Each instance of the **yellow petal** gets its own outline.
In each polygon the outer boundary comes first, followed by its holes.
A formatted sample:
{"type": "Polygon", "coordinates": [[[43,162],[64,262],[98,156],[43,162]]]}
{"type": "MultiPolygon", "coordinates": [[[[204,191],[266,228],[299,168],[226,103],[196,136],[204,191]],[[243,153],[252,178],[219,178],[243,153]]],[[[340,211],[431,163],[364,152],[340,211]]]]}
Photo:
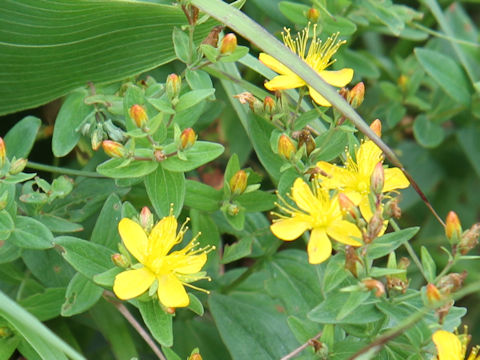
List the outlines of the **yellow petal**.
{"type": "Polygon", "coordinates": [[[355,184],[357,177],[355,173],[343,167],[335,165],[329,163],[324,161],[320,161],[315,166],[321,170],[320,178],[322,181],[322,187],[329,189],[343,189],[351,186],[351,184],[355,184]]]}
{"type": "Polygon", "coordinates": [[[280,74],[285,75],[290,75],[294,73],[286,66],[273,57],[265,53],[260,53],[259,58],[260,62],[261,62],[268,67],[274,71],[280,74]]]}
{"type": "Polygon", "coordinates": [[[344,68],[344,69],[336,71],[327,71],[329,70],[320,71],[319,74],[325,82],[333,86],[338,87],[343,87],[350,83],[353,77],[354,73],[353,69],[348,68],[344,68]]]}
{"type": "Polygon", "coordinates": [[[173,274],[169,274],[158,277],[159,285],[157,292],[160,301],[164,306],[177,308],[178,307],[185,307],[189,305],[189,298],[182,283],[181,283],[173,274]]]}
{"type": "Polygon", "coordinates": [[[438,330],[433,334],[432,339],[436,346],[439,360],[463,360],[462,346],[461,342],[455,334],[442,330],[438,330]]]}
{"type": "Polygon", "coordinates": [[[383,192],[391,191],[397,189],[402,189],[407,188],[410,184],[408,180],[399,168],[389,168],[385,169],[384,168],[384,172],[385,178],[383,192]]]}
{"type": "Polygon", "coordinates": [[[289,241],[297,239],[300,236],[307,230],[310,228],[310,224],[302,219],[296,217],[279,220],[273,223],[270,227],[273,234],[277,237],[282,240],[289,241]]]}
{"type": "Polygon", "coordinates": [[[305,85],[305,82],[301,78],[296,75],[292,74],[293,75],[279,75],[264,84],[265,88],[272,91],[297,88],[305,85]]]}
{"type": "Polygon", "coordinates": [[[175,259],[176,251],[169,256],[167,257],[167,261],[171,264],[171,268],[175,270],[175,272],[183,274],[194,274],[199,272],[205,264],[207,260],[207,256],[205,252],[198,255],[190,255],[178,254],[178,259],[175,259]],[[169,262],[170,258],[174,259],[174,262],[169,262]]]}
{"type": "Polygon", "coordinates": [[[319,105],[321,106],[330,107],[331,105],[321,94],[314,89],[312,87],[308,86],[309,92],[310,97],[319,105]]]}
{"type": "Polygon", "coordinates": [[[361,176],[369,179],[377,163],[383,160],[382,154],[382,150],[371,140],[367,140],[361,144],[356,154],[356,159],[358,167],[358,171],[361,176]]]}
{"type": "Polygon", "coordinates": [[[373,214],[373,212],[370,205],[369,197],[367,196],[363,196],[359,204],[359,207],[362,215],[367,222],[372,218],[373,214]]]}
{"type": "Polygon", "coordinates": [[[155,225],[150,234],[148,240],[149,240],[148,247],[149,255],[149,259],[153,260],[160,257],[165,256],[176,243],[176,237],[177,221],[174,216],[167,216],[162,219],[155,225]]]}
{"type": "Polygon", "coordinates": [[[114,281],[113,290],[117,297],[123,300],[131,299],[140,295],[143,293],[151,286],[155,279],[154,274],[150,270],[145,267],[138,269],[125,271],[121,273],[116,276],[114,281]]]}
{"type": "Polygon", "coordinates": [[[317,212],[322,210],[320,201],[315,197],[310,188],[301,178],[297,178],[294,183],[292,189],[292,197],[298,207],[308,213],[313,214],[317,212]]]}
{"type": "Polygon", "coordinates": [[[363,245],[358,241],[353,238],[361,238],[361,233],[359,229],[354,224],[349,222],[345,220],[338,220],[331,223],[326,230],[327,234],[335,240],[342,243],[347,245],[358,246],[363,245]]]}
{"type": "Polygon", "coordinates": [[[119,222],[118,229],[121,237],[124,244],[127,249],[140,263],[144,263],[147,251],[148,241],[146,233],[140,225],[132,220],[127,218],[124,218],[119,222]]]}
{"type": "Polygon", "coordinates": [[[330,257],[332,250],[332,246],[330,240],[324,230],[317,229],[313,229],[309,240],[307,250],[310,264],[318,264],[324,261],[330,257]]]}

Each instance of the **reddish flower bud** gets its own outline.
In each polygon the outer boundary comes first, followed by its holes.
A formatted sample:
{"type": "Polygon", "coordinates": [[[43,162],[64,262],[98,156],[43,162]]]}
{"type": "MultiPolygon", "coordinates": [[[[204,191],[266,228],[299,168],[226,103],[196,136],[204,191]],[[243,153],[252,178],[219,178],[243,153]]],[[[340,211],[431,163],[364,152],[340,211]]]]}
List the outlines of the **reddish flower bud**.
{"type": "Polygon", "coordinates": [[[131,265],[127,257],[121,254],[117,253],[111,255],[112,262],[117,266],[123,268],[127,268],[131,265]]]}
{"type": "Polygon", "coordinates": [[[126,151],[123,145],[117,142],[109,140],[105,140],[102,142],[102,146],[105,153],[111,157],[116,158],[121,158],[125,156],[126,151]]]}
{"type": "Polygon", "coordinates": [[[371,177],[370,182],[370,186],[371,190],[374,194],[378,196],[382,194],[384,185],[385,178],[383,165],[382,162],[378,162],[373,171],[371,177]]]}
{"type": "Polygon", "coordinates": [[[145,126],[148,120],[148,117],[143,107],[137,104],[134,104],[129,110],[129,114],[130,116],[134,121],[137,126],[137,127],[142,128],[145,126]]]}
{"type": "Polygon", "coordinates": [[[193,146],[195,142],[197,137],[195,131],[191,128],[187,128],[182,131],[182,132],[180,136],[180,148],[181,150],[185,150],[193,146]]]}
{"type": "Polygon", "coordinates": [[[287,135],[283,134],[279,137],[278,146],[278,153],[283,157],[288,160],[289,160],[295,155],[296,151],[295,145],[292,141],[287,135]]]}
{"type": "Polygon", "coordinates": [[[224,36],[221,42],[220,49],[220,53],[226,55],[233,53],[237,47],[237,39],[235,34],[231,33],[229,33],[224,36]]]}
{"type": "Polygon", "coordinates": [[[382,125],[380,120],[379,119],[375,119],[370,125],[370,127],[373,131],[378,137],[381,137],[382,129],[382,125]]]}
{"type": "Polygon", "coordinates": [[[348,197],[348,196],[343,193],[339,193],[338,195],[338,199],[340,207],[341,210],[344,215],[351,218],[351,220],[355,221],[360,218],[360,215],[358,209],[355,205],[348,197]]]}
{"type": "Polygon", "coordinates": [[[245,190],[247,186],[247,184],[248,174],[243,170],[238,170],[232,177],[229,182],[230,188],[231,191],[233,195],[238,195],[242,194],[245,190]]]}
{"type": "Polygon", "coordinates": [[[167,77],[166,86],[166,92],[169,99],[171,100],[178,97],[180,93],[181,87],[181,77],[174,73],[172,73],[167,77]]]}
{"type": "Polygon", "coordinates": [[[2,166],[5,164],[6,158],[6,148],[4,140],[0,136],[0,166],[2,166]]]}
{"type": "Polygon", "coordinates": [[[348,270],[356,277],[358,276],[357,271],[357,264],[361,265],[361,261],[356,252],[356,249],[352,246],[346,245],[345,248],[345,268],[348,270]]]}
{"type": "Polygon", "coordinates": [[[383,296],[381,295],[385,294],[385,288],[382,282],[379,281],[374,279],[366,279],[362,281],[362,282],[368,290],[375,290],[375,296],[378,297],[383,296]]]}
{"type": "Polygon", "coordinates": [[[356,84],[349,92],[347,96],[347,100],[350,105],[354,108],[357,108],[363,103],[365,91],[365,87],[363,82],[359,82],[361,83],[356,84]]]}
{"type": "Polygon", "coordinates": [[[318,9],[311,7],[307,12],[307,18],[310,22],[315,23],[318,21],[320,14],[318,9]]]}
{"type": "Polygon", "coordinates": [[[169,314],[171,315],[175,314],[176,310],[176,308],[172,307],[168,307],[164,310],[169,314]]]}
{"type": "Polygon", "coordinates": [[[19,173],[23,171],[27,164],[27,159],[21,158],[19,158],[12,162],[10,167],[9,174],[14,175],[19,173]]]}
{"type": "Polygon", "coordinates": [[[144,206],[141,211],[140,214],[140,225],[145,229],[148,231],[149,230],[153,227],[154,220],[153,219],[153,215],[149,208],[146,206],[144,206]]]}
{"type": "Polygon", "coordinates": [[[383,225],[384,220],[381,213],[380,209],[377,209],[368,224],[366,237],[365,242],[368,243],[372,242],[378,236],[380,232],[383,228],[384,224],[383,225]]]}
{"type": "Polygon", "coordinates": [[[309,131],[305,129],[300,132],[300,133],[298,137],[298,148],[300,148],[304,143],[306,147],[306,149],[307,155],[311,155],[309,154],[316,148],[316,144],[309,131]]]}
{"type": "Polygon", "coordinates": [[[426,294],[427,298],[430,303],[436,303],[436,302],[441,300],[442,296],[440,292],[437,287],[433,284],[429,283],[426,287],[426,294]]]}
{"type": "Polygon", "coordinates": [[[272,114],[274,111],[276,106],[275,101],[272,97],[268,96],[267,95],[264,99],[263,103],[264,107],[264,111],[268,114],[272,114]]]}
{"type": "Polygon", "coordinates": [[[446,221],[445,232],[446,236],[452,245],[453,244],[457,244],[460,240],[462,233],[462,229],[460,221],[457,215],[454,211],[450,211],[447,216],[446,221]]]}

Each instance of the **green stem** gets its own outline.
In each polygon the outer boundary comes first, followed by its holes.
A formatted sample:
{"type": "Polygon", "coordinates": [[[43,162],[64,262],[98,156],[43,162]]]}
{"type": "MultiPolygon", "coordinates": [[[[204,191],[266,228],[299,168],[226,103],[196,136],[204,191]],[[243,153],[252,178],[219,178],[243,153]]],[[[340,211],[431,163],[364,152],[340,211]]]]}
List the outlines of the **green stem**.
{"type": "Polygon", "coordinates": [[[225,294],[227,294],[237,287],[239,285],[244,281],[252,274],[263,264],[263,260],[260,259],[251,266],[245,271],[235,280],[230,284],[223,288],[221,292],[225,294]]]}
{"type": "MultiPolygon", "coordinates": [[[[404,246],[412,259],[420,271],[427,283],[429,283],[428,277],[426,275],[425,271],[421,262],[410,243],[408,241],[404,243],[404,246]]],[[[390,219],[390,223],[392,226],[395,232],[401,231],[397,223],[392,219],[390,219]]]]}
{"type": "Polygon", "coordinates": [[[455,265],[456,261],[456,257],[452,258],[450,258],[447,264],[437,277],[435,279],[435,283],[439,280],[445,275],[446,275],[451,268],[455,265]]]}
{"type": "Polygon", "coordinates": [[[97,178],[105,178],[104,176],[94,172],[78,170],[66,168],[54,166],[28,161],[26,167],[36,170],[54,173],[58,173],[66,175],[79,176],[97,178]]]}

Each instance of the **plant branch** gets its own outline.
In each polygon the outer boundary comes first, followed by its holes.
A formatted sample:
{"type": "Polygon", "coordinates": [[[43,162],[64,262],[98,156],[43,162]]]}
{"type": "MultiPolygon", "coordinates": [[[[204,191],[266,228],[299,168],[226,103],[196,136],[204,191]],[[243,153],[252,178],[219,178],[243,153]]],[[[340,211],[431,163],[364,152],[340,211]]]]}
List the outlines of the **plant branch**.
{"type": "Polygon", "coordinates": [[[122,303],[116,301],[112,293],[108,291],[104,291],[104,298],[115,306],[116,308],[132,326],[137,332],[145,341],[155,354],[160,360],[167,360],[162,352],[155,342],[148,333],[139,323],[122,303]]]}
{"type": "Polygon", "coordinates": [[[79,170],[72,169],[54,166],[28,161],[26,167],[37,170],[42,171],[67,175],[78,176],[97,178],[105,178],[104,176],[94,172],[79,170]]]}
{"type": "Polygon", "coordinates": [[[281,358],[280,360],[286,360],[290,359],[299,354],[305,349],[309,346],[314,346],[315,342],[322,334],[322,332],[319,332],[319,333],[299,347],[295,349],[295,350],[281,358]]]}

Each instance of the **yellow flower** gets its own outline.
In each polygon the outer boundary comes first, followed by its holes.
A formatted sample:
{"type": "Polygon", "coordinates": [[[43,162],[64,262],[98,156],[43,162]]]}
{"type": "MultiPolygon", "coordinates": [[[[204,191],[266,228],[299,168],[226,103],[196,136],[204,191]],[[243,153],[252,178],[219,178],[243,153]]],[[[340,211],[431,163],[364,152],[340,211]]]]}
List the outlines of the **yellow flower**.
{"type": "MultiPolygon", "coordinates": [[[[320,171],[319,177],[322,181],[322,186],[328,189],[337,189],[346,195],[355,205],[359,206],[363,216],[368,222],[373,214],[370,208],[369,199],[371,176],[376,166],[379,162],[383,162],[383,157],[381,149],[371,140],[367,140],[362,143],[355,152],[356,161],[347,153],[347,160],[344,167],[331,164],[322,160],[316,164],[320,171]]],[[[409,182],[399,168],[386,168],[384,171],[384,180],[383,193],[405,188],[409,186],[409,182]]]]}
{"type": "Polygon", "coordinates": [[[480,348],[477,346],[473,348],[468,358],[465,358],[468,344],[470,338],[467,332],[467,328],[465,326],[465,333],[461,335],[442,330],[438,330],[433,334],[432,339],[436,346],[438,355],[437,360],[480,360],[480,356],[477,356],[480,348]]]}
{"type": "MultiPolygon", "coordinates": [[[[342,87],[348,84],[353,78],[353,69],[347,68],[336,71],[329,71],[325,69],[336,61],[331,59],[345,41],[337,41],[339,33],[334,34],[323,43],[317,36],[316,31],[316,24],[313,27],[313,36],[307,51],[307,45],[309,37],[309,27],[306,28],[293,39],[290,33],[290,29],[285,28],[285,33],[282,32],[283,42],[288,47],[312,68],[325,81],[331,85],[337,87],[342,87]]],[[[322,106],[331,106],[331,104],[318,92],[306,84],[306,82],[298,76],[286,66],[273,57],[262,52],[259,56],[259,60],[268,67],[280,74],[264,84],[266,88],[271,91],[296,88],[307,85],[309,90],[310,95],[315,102],[322,106]]]]}
{"type": "Polygon", "coordinates": [[[320,187],[318,181],[313,181],[314,190],[312,192],[310,188],[301,178],[297,178],[293,185],[291,197],[298,208],[292,206],[282,199],[283,204],[277,204],[282,211],[289,216],[274,214],[278,217],[270,227],[274,235],[283,240],[288,241],[294,240],[308,230],[312,230],[310,236],[307,249],[310,263],[315,264],[323,262],[331,255],[332,249],[330,238],[347,245],[358,246],[363,245],[354,238],[361,238],[361,233],[357,227],[344,219],[338,202],[337,195],[331,198],[328,191],[320,187]]]}
{"type": "Polygon", "coordinates": [[[188,286],[197,289],[188,283],[202,279],[209,279],[200,271],[207,260],[207,248],[195,249],[198,245],[197,239],[198,235],[183,249],[169,253],[173,246],[181,242],[187,229],[184,223],[177,235],[177,219],[171,215],[160,220],[153,228],[149,234],[137,223],[130,219],[124,218],[120,221],[118,227],[120,235],[126,248],[140,262],[131,269],[117,275],[112,289],[119,299],[125,300],[134,298],[144,293],[156,282],[158,283],[157,294],[160,302],[166,307],[184,307],[189,305],[189,298],[184,286],[188,286]]]}

